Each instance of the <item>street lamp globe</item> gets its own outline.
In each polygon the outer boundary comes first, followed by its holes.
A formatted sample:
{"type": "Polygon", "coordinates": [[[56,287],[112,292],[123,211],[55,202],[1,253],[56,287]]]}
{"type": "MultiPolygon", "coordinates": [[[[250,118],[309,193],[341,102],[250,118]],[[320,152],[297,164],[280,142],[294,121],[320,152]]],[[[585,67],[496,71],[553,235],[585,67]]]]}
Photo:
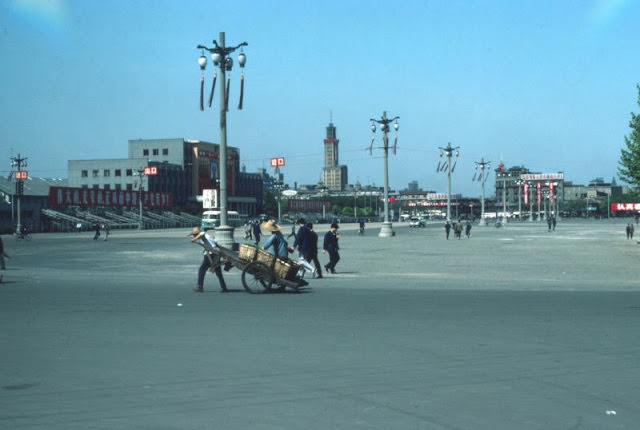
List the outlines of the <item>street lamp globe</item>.
{"type": "Polygon", "coordinates": [[[241,52],[238,56],[238,63],[241,68],[242,68],[245,66],[246,62],[246,56],[245,54],[241,52]]]}
{"type": "Polygon", "coordinates": [[[202,55],[201,55],[198,60],[199,65],[201,70],[206,70],[207,60],[206,56],[202,55]]]}

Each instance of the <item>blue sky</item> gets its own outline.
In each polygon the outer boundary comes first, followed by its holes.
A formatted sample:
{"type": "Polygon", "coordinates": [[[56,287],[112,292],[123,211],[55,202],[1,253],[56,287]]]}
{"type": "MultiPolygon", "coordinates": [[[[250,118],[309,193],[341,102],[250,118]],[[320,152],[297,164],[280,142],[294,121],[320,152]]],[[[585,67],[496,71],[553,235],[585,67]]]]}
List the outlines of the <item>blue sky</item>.
{"type": "MultiPolygon", "coordinates": [[[[390,186],[399,189],[415,179],[423,189],[446,192],[446,174],[436,172],[440,146],[460,146],[460,154],[452,181],[452,192],[480,196],[480,184],[472,181],[475,161],[521,165],[542,173],[565,171],[565,179],[584,184],[595,177],[614,178],[632,110],[638,113],[636,84],[640,83],[640,58],[637,54],[640,2],[630,0],[440,1],[236,1],[232,2],[147,0],[5,0],[0,3],[0,45],[2,52],[0,115],[0,174],[8,174],[10,154],[28,156],[30,176],[66,177],[68,159],[126,158],[128,139],[182,137],[219,142],[218,109],[199,111],[198,43],[209,45],[224,30],[228,46],[247,41],[244,110],[237,111],[240,69],[231,72],[231,107],[228,117],[228,144],[239,147],[248,172],[268,166],[270,157],[286,157],[284,172],[287,183],[316,183],[321,179],[325,130],[331,115],[340,140],[340,163],[349,165],[349,182],[383,184],[382,150],[366,151],[371,139],[369,118],[379,118],[385,109],[390,116],[401,116],[397,154],[389,157],[390,186]]],[[[211,85],[211,66],[205,74],[206,86],[211,85]]],[[[492,190],[493,174],[486,185],[492,190]]]]}

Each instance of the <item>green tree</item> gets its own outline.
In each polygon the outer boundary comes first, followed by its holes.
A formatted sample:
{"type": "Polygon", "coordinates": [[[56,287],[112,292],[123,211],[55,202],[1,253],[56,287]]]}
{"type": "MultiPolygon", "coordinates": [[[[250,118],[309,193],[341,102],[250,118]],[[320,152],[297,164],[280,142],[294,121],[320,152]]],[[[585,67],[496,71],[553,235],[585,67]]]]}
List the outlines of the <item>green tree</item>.
{"type": "MultiPolygon", "coordinates": [[[[626,149],[622,149],[618,170],[618,174],[621,179],[631,185],[636,187],[640,187],[640,114],[634,114],[632,111],[629,124],[631,131],[630,135],[624,137],[625,141],[626,149]]],[[[640,106],[640,84],[637,85],[638,95],[638,106],[640,106]]]]}
{"type": "Polygon", "coordinates": [[[262,209],[264,213],[273,217],[277,216],[278,210],[277,199],[271,191],[265,190],[263,193],[263,204],[262,209]]]}

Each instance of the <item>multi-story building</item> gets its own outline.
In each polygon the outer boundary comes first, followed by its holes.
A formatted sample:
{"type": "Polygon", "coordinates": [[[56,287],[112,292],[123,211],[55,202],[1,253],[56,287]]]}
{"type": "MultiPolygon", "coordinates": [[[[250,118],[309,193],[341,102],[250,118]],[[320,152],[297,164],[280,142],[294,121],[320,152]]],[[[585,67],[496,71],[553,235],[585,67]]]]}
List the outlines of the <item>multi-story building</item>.
{"type": "Polygon", "coordinates": [[[339,165],[338,152],[339,141],[336,135],[336,129],[331,122],[326,129],[326,137],[324,140],[324,157],[323,180],[324,186],[328,188],[331,192],[345,190],[348,182],[348,170],[346,165],[339,165]]]}
{"type": "MultiPolygon", "coordinates": [[[[219,189],[220,170],[219,145],[199,140],[187,140],[179,137],[171,139],[138,139],[129,141],[128,158],[124,159],[89,160],[69,160],[68,165],[69,187],[114,190],[139,190],[141,185],[144,191],[172,193],[174,202],[178,205],[197,200],[204,189],[219,189]],[[157,175],[149,176],[143,174],[144,167],[156,166],[157,175]]],[[[252,216],[260,213],[262,204],[262,189],[259,175],[245,173],[240,171],[240,156],[238,148],[227,147],[227,183],[228,209],[252,216]]]]}

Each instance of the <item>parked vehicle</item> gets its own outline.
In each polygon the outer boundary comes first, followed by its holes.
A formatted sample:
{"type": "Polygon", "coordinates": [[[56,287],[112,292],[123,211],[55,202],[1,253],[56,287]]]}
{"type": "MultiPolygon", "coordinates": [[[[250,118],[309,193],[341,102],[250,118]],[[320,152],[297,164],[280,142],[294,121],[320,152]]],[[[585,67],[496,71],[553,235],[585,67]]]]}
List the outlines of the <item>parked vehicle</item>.
{"type": "Polygon", "coordinates": [[[423,220],[417,217],[413,217],[409,219],[409,227],[425,227],[425,224],[423,220]]]}
{"type": "MultiPolygon", "coordinates": [[[[203,212],[201,227],[203,230],[212,229],[220,225],[220,210],[211,210],[203,212]]],[[[237,211],[227,211],[227,221],[230,226],[235,227],[240,227],[243,223],[242,219],[237,211]]]]}

